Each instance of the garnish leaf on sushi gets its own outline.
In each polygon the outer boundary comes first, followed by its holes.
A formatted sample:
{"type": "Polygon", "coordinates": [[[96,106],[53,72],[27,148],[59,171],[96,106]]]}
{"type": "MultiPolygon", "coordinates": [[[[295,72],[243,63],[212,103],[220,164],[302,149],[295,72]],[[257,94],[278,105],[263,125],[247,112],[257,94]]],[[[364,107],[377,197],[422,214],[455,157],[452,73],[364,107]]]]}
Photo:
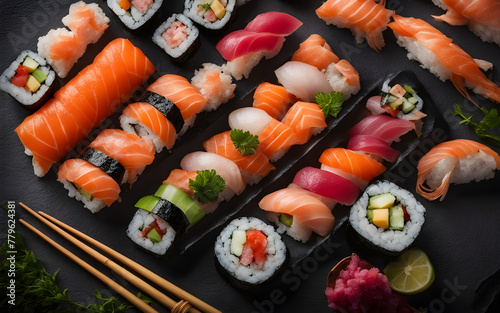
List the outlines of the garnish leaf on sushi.
{"type": "Polygon", "coordinates": [[[204,203],[208,203],[213,202],[217,200],[218,196],[225,188],[225,182],[223,178],[217,174],[215,170],[207,170],[199,171],[197,175],[195,180],[189,179],[189,186],[194,192],[194,196],[199,202],[204,203]]]}
{"type": "Polygon", "coordinates": [[[483,107],[480,108],[485,115],[479,124],[472,121],[473,115],[466,117],[464,112],[458,103],[454,105],[454,110],[453,114],[462,118],[463,119],[459,124],[465,124],[472,128],[478,137],[489,139],[495,143],[495,144],[500,146],[500,136],[498,136],[487,133],[487,131],[491,129],[500,128],[500,116],[498,116],[498,111],[494,108],[489,111],[483,107]]]}
{"type": "Polygon", "coordinates": [[[329,93],[320,92],[315,94],[315,100],[325,116],[326,117],[330,116],[335,117],[339,114],[342,108],[343,100],[343,94],[340,92],[333,91],[329,93]]]}
{"type": "Polygon", "coordinates": [[[259,144],[258,136],[252,134],[248,131],[244,131],[240,129],[235,129],[230,132],[230,137],[235,147],[239,152],[245,156],[254,155],[257,148],[258,148],[259,144]]]}

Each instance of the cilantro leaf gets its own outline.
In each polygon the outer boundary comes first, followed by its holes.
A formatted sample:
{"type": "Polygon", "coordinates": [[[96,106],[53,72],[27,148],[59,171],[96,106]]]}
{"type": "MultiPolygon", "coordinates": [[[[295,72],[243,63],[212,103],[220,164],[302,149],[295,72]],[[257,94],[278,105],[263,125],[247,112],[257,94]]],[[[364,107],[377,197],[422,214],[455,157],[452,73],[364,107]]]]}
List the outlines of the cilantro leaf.
{"type": "Polygon", "coordinates": [[[217,200],[218,196],[225,188],[225,182],[223,178],[216,173],[216,171],[212,169],[213,170],[207,170],[199,171],[195,179],[196,180],[189,179],[189,186],[194,192],[194,196],[199,202],[204,203],[208,203],[213,202],[217,200]]]}
{"type": "Polygon", "coordinates": [[[489,130],[496,129],[500,129],[500,117],[498,113],[497,109],[494,108],[489,111],[483,107],[480,108],[484,114],[484,118],[478,123],[472,122],[473,115],[467,117],[459,104],[455,104],[453,115],[458,116],[463,120],[459,124],[465,124],[472,128],[478,137],[491,140],[495,144],[500,146],[500,136],[495,135],[488,133],[489,130]]]}
{"type": "Polygon", "coordinates": [[[259,143],[258,136],[252,134],[248,131],[244,131],[240,129],[231,130],[230,137],[235,147],[239,152],[245,156],[254,155],[255,151],[258,147],[259,143]]]}
{"type": "Polygon", "coordinates": [[[343,100],[343,94],[340,92],[333,91],[328,94],[321,92],[315,94],[315,100],[325,116],[326,117],[330,116],[337,117],[342,108],[343,100]]]}

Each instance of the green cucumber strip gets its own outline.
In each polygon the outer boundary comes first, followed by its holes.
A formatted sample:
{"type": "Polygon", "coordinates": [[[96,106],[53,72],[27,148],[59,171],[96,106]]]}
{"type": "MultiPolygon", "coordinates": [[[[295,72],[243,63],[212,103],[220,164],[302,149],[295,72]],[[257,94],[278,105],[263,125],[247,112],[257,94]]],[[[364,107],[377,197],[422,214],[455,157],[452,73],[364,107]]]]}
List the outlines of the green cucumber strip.
{"type": "Polygon", "coordinates": [[[184,213],[188,219],[191,225],[195,224],[205,216],[205,213],[201,207],[187,194],[182,190],[172,185],[168,184],[162,184],[155,193],[154,195],[169,201],[181,209],[184,213]]]}
{"type": "Polygon", "coordinates": [[[403,85],[403,87],[407,93],[408,92],[411,96],[412,95],[416,92],[415,91],[411,86],[407,85],[403,85]]]}
{"type": "Polygon", "coordinates": [[[147,196],[145,196],[138,200],[138,201],[135,205],[135,207],[142,209],[146,211],[151,212],[160,200],[158,197],[149,195],[147,196]]]}

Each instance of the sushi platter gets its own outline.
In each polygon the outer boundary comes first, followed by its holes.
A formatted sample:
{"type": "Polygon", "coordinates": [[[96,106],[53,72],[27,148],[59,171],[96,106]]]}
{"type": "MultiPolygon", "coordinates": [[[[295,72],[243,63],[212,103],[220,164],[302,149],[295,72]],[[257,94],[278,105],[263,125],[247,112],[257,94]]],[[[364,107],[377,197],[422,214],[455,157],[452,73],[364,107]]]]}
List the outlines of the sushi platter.
{"type": "MultiPolygon", "coordinates": [[[[303,1],[293,0],[204,1],[195,9],[196,0],[155,1],[148,9],[140,6],[148,1],[130,1],[96,1],[103,32],[96,38],[86,37],[81,55],[70,61],[69,67],[48,60],[54,70],[49,75],[44,58],[27,50],[48,54],[37,46],[38,38],[46,35],[44,45],[51,45],[55,31],[78,38],[78,24],[65,17],[75,1],[53,0],[36,2],[5,2],[1,10],[4,14],[0,36],[4,51],[0,56],[0,72],[10,67],[9,83],[22,76],[21,66],[32,74],[20,85],[24,91],[49,90],[47,76],[59,92],[46,104],[54,107],[66,105],[68,111],[91,110],[88,99],[104,85],[108,107],[93,122],[79,121],[88,124],[88,130],[66,130],[65,153],[34,169],[36,157],[25,155],[25,144],[20,124],[30,123],[28,117],[52,96],[41,95],[26,107],[19,103],[31,101],[11,96],[17,87],[1,93],[0,174],[0,203],[9,203],[8,214],[0,213],[0,237],[3,243],[14,230],[21,233],[25,243],[52,276],[58,270],[56,282],[73,301],[86,305],[96,302],[93,293],[98,288],[105,297],[120,296],[22,225],[19,218],[32,224],[135,294],[138,289],[77,249],[32,217],[19,203],[44,212],[103,243],[221,311],[226,312],[331,312],[325,290],[329,271],[341,260],[354,254],[381,270],[396,256],[368,248],[352,237],[358,226],[351,208],[357,198],[368,200],[363,191],[369,181],[405,189],[415,198],[402,200],[405,214],[417,214],[405,204],[416,202],[422,217],[411,245],[425,251],[435,272],[434,282],[425,291],[406,296],[409,305],[421,312],[497,312],[500,305],[500,210],[500,175],[477,182],[454,184],[431,201],[424,192],[417,193],[418,162],[437,144],[459,139],[472,140],[488,147],[492,155],[500,152],[494,141],[481,138],[454,113],[456,103],[461,106],[463,114],[477,122],[499,104],[469,89],[470,99],[465,98],[449,79],[445,83],[407,56],[390,27],[383,32],[383,47],[373,41],[358,43],[349,29],[328,25],[315,13],[324,0],[303,1]],[[291,146],[281,158],[272,159],[282,151],[255,150],[267,160],[269,171],[258,178],[241,175],[236,165],[221,165],[213,158],[189,163],[186,156],[200,155],[214,135],[252,123],[250,114],[237,120],[235,112],[248,112],[262,83],[283,84],[292,96],[308,102],[321,101],[293,89],[319,87],[322,83],[307,77],[288,79],[299,86],[286,85],[283,72],[294,61],[296,50],[314,33],[320,36],[343,63],[348,84],[351,69],[358,73],[360,89],[345,89],[342,107],[337,116],[323,117],[321,133],[312,134],[302,143],[291,146]],[[328,173],[327,153],[343,153],[353,146],[354,126],[360,127],[371,115],[367,103],[384,92],[391,97],[395,85],[404,86],[403,113],[417,111],[424,116],[420,125],[388,111],[402,126],[412,128],[380,144],[395,154],[383,158],[380,173],[351,184],[351,200],[339,200],[328,217],[327,233],[303,235],[290,230],[289,214],[273,215],[274,208],[265,207],[265,199],[281,190],[312,194],[298,173],[328,173]],[[120,196],[108,203],[85,190],[71,175],[71,162],[99,162],[106,155],[98,140],[108,136],[133,138],[146,157],[144,171],[137,178],[124,160],[108,166],[112,178],[119,169],[124,176],[110,180],[120,196]],[[164,181],[178,169],[195,173],[187,188],[194,188],[202,171],[195,162],[206,162],[220,173],[235,166],[240,186],[232,174],[217,176],[233,194],[216,194],[212,207],[195,194],[196,202],[184,191],[164,181]],[[253,249],[254,264],[258,262],[256,248],[248,248],[245,242],[262,235],[277,253],[272,255],[272,273],[257,283],[236,277],[226,259],[253,249]],[[263,45],[274,45],[265,59],[243,61],[254,67],[243,71],[221,47],[232,39],[228,35],[254,36],[263,45]],[[130,113],[148,102],[163,114],[173,133],[168,141],[149,137],[151,131],[130,113]],[[231,94],[216,104],[207,97],[206,82],[195,82],[195,76],[213,69],[232,83],[225,86],[231,94]],[[174,95],[164,96],[165,86],[178,84],[174,89],[191,88],[209,109],[193,113],[181,106],[174,95]],[[139,235],[154,243],[162,240],[156,217],[144,228],[152,214],[169,217],[175,241],[155,251],[133,238],[139,235]],[[172,29],[189,25],[185,51],[171,51],[172,38],[164,36],[172,29]],[[253,20],[269,12],[278,12],[262,26],[253,20]],[[31,68],[25,55],[37,60],[44,72],[31,68]],[[281,33],[272,33],[265,27],[281,21],[281,33]],[[240,247],[235,246],[237,235],[244,237],[240,247]],[[281,226],[277,230],[272,221],[273,216],[281,226]],[[78,199],[68,196],[68,187],[78,199]],[[231,252],[227,241],[232,235],[231,252]]],[[[500,85],[500,45],[482,40],[465,26],[453,26],[432,18],[445,12],[431,1],[386,1],[385,7],[399,16],[419,18],[438,29],[475,59],[492,62],[493,67],[484,73],[493,84],[500,85]]],[[[293,123],[285,123],[288,113],[277,126],[292,133],[293,123]]],[[[324,194],[316,206],[328,208],[324,194]]],[[[155,304],[154,309],[167,313],[167,308],[155,304]]],[[[325,96],[332,91],[326,78],[325,96]]],[[[499,137],[499,126],[488,132],[499,137]]],[[[478,66],[488,68],[490,63],[477,61],[478,66]]],[[[469,176],[482,178],[478,171],[469,176]]],[[[45,132],[44,125],[34,132],[45,132]]],[[[0,82],[5,91],[5,77],[0,82]]],[[[56,117],[64,122],[65,114],[56,117]]]]}

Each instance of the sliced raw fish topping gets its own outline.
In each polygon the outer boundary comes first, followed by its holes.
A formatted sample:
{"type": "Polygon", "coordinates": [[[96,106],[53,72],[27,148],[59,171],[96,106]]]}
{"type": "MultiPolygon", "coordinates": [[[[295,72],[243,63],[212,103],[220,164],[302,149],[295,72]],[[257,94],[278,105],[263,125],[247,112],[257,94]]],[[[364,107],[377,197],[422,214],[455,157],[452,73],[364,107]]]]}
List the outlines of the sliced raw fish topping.
{"type": "Polygon", "coordinates": [[[415,129],[415,124],[410,121],[394,118],[387,115],[378,114],[376,115],[371,115],[363,119],[350,129],[348,131],[349,136],[362,135],[369,135],[377,137],[389,143],[393,141],[398,141],[400,137],[409,131],[415,129]]]}

